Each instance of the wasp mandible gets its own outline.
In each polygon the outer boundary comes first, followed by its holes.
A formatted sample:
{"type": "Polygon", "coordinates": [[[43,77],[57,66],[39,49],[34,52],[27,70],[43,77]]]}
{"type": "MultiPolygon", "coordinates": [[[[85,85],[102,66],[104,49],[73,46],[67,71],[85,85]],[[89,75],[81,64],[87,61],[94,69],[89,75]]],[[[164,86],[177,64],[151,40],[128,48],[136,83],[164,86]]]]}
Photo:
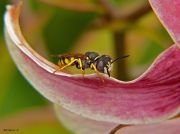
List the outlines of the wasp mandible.
{"type": "Polygon", "coordinates": [[[84,76],[85,69],[91,69],[95,71],[99,76],[101,72],[102,73],[107,74],[110,78],[110,72],[112,68],[112,64],[116,61],[127,57],[130,55],[124,55],[126,56],[119,57],[114,60],[108,55],[100,55],[96,52],[87,52],[84,54],[79,53],[73,54],[68,54],[56,55],[58,56],[55,56],[59,58],[58,65],[60,68],[55,71],[54,72],[54,73],[59,70],[63,70],[65,68],[69,66],[76,66],[77,69],[81,69],[83,76],[84,76]]]}

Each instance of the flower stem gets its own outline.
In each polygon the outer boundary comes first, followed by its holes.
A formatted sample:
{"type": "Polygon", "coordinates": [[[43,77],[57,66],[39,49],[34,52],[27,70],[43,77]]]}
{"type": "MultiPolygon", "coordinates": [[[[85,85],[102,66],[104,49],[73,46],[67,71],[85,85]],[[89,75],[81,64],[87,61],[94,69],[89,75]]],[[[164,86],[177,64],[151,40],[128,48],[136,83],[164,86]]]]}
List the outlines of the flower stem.
{"type": "MultiPolygon", "coordinates": [[[[115,56],[116,58],[121,57],[128,54],[126,52],[125,37],[125,32],[123,31],[114,31],[113,35],[114,37],[115,54],[115,56]]],[[[126,60],[122,59],[124,60],[117,61],[115,64],[117,69],[116,78],[119,79],[124,80],[128,80],[128,73],[127,69],[126,60]]]]}
{"type": "MultiPolygon", "coordinates": [[[[105,14],[103,20],[104,20],[110,23],[111,22],[115,20],[120,20],[124,21],[133,22],[137,21],[137,20],[151,11],[151,8],[148,2],[146,2],[141,6],[132,12],[128,14],[122,15],[124,14],[118,14],[120,13],[120,9],[117,9],[117,7],[115,7],[107,0],[99,0],[100,5],[104,8],[105,12],[105,14]]],[[[117,30],[113,31],[114,42],[115,54],[116,57],[120,57],[128,54],[124,51],[126,51],[125,38],[126,31],[124,30],[117,30]]],[[[129,80],[128,73],[127,69],[126,60],[122,60],[117,62],[116,61],[117,74],[116,78],[123,80],[129,80]]]]}

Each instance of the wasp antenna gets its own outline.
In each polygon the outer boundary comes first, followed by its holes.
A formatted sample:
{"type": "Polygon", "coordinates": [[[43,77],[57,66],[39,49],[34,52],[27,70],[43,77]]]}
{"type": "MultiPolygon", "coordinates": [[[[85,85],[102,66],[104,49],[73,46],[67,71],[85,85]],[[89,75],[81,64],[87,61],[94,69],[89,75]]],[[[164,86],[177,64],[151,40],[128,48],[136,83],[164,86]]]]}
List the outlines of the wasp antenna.
{"type": "Polygon", "coordinates": [[[119,57],[112,61],[111,64],[117,61],[118,60],[126,58],[130,56],[131,55],[124,55],[126,56],[119,57]]]}

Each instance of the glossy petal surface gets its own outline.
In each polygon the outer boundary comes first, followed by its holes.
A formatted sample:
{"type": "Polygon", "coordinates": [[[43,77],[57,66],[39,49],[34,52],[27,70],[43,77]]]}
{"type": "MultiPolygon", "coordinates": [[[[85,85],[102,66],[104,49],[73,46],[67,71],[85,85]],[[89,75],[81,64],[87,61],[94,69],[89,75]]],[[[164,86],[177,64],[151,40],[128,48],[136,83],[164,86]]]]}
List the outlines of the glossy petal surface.
{"type": "Polygon", "coordinates": [[[180,1],[178,0],[149,0],[152,7],[155,12],[164,26],[165,26],[173,39],[177,44],[180,44],[180,1]]]}
{"type": "Polygon", "coordinates": [[[5,16],[5,31],[7,44],[12,57],[19,69],[25,77],[40,93],[51,101],[62,106],[70,111],[88,118],[100,121],[105,121],[123,124],[135,124],[157,122],[164,120],[179,114],[180,108],[180,50],[175,44],[164,52],[156,59],[152,65],[145,73],[135,80],[128,82],[124,82],[104,76],[104,82],[95,75],[86,75],[84,79],[81,75],[72,75],[62,72],[53,73],[57,66],[43,58],[28,45],[21,33],[18,20],[19,18],[20,6],[8,6],[5,16]]]}

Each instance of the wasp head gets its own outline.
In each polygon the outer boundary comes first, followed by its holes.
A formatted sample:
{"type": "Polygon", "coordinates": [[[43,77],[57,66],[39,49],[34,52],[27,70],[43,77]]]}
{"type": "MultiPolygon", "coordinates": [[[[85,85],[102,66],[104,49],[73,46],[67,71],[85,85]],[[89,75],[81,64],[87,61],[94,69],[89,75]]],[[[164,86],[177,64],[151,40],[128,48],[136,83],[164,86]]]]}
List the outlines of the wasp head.
{"type": "Polygon", "coordinates": [[[110,71],[112,67],[111,61],[112,63],[112,58],[110,56],[106,55],[103,55],[99,57],[96,62],[96,67],[99,72],[103,73],[108,74],[109,78],[110,76],[110,71]]]}

